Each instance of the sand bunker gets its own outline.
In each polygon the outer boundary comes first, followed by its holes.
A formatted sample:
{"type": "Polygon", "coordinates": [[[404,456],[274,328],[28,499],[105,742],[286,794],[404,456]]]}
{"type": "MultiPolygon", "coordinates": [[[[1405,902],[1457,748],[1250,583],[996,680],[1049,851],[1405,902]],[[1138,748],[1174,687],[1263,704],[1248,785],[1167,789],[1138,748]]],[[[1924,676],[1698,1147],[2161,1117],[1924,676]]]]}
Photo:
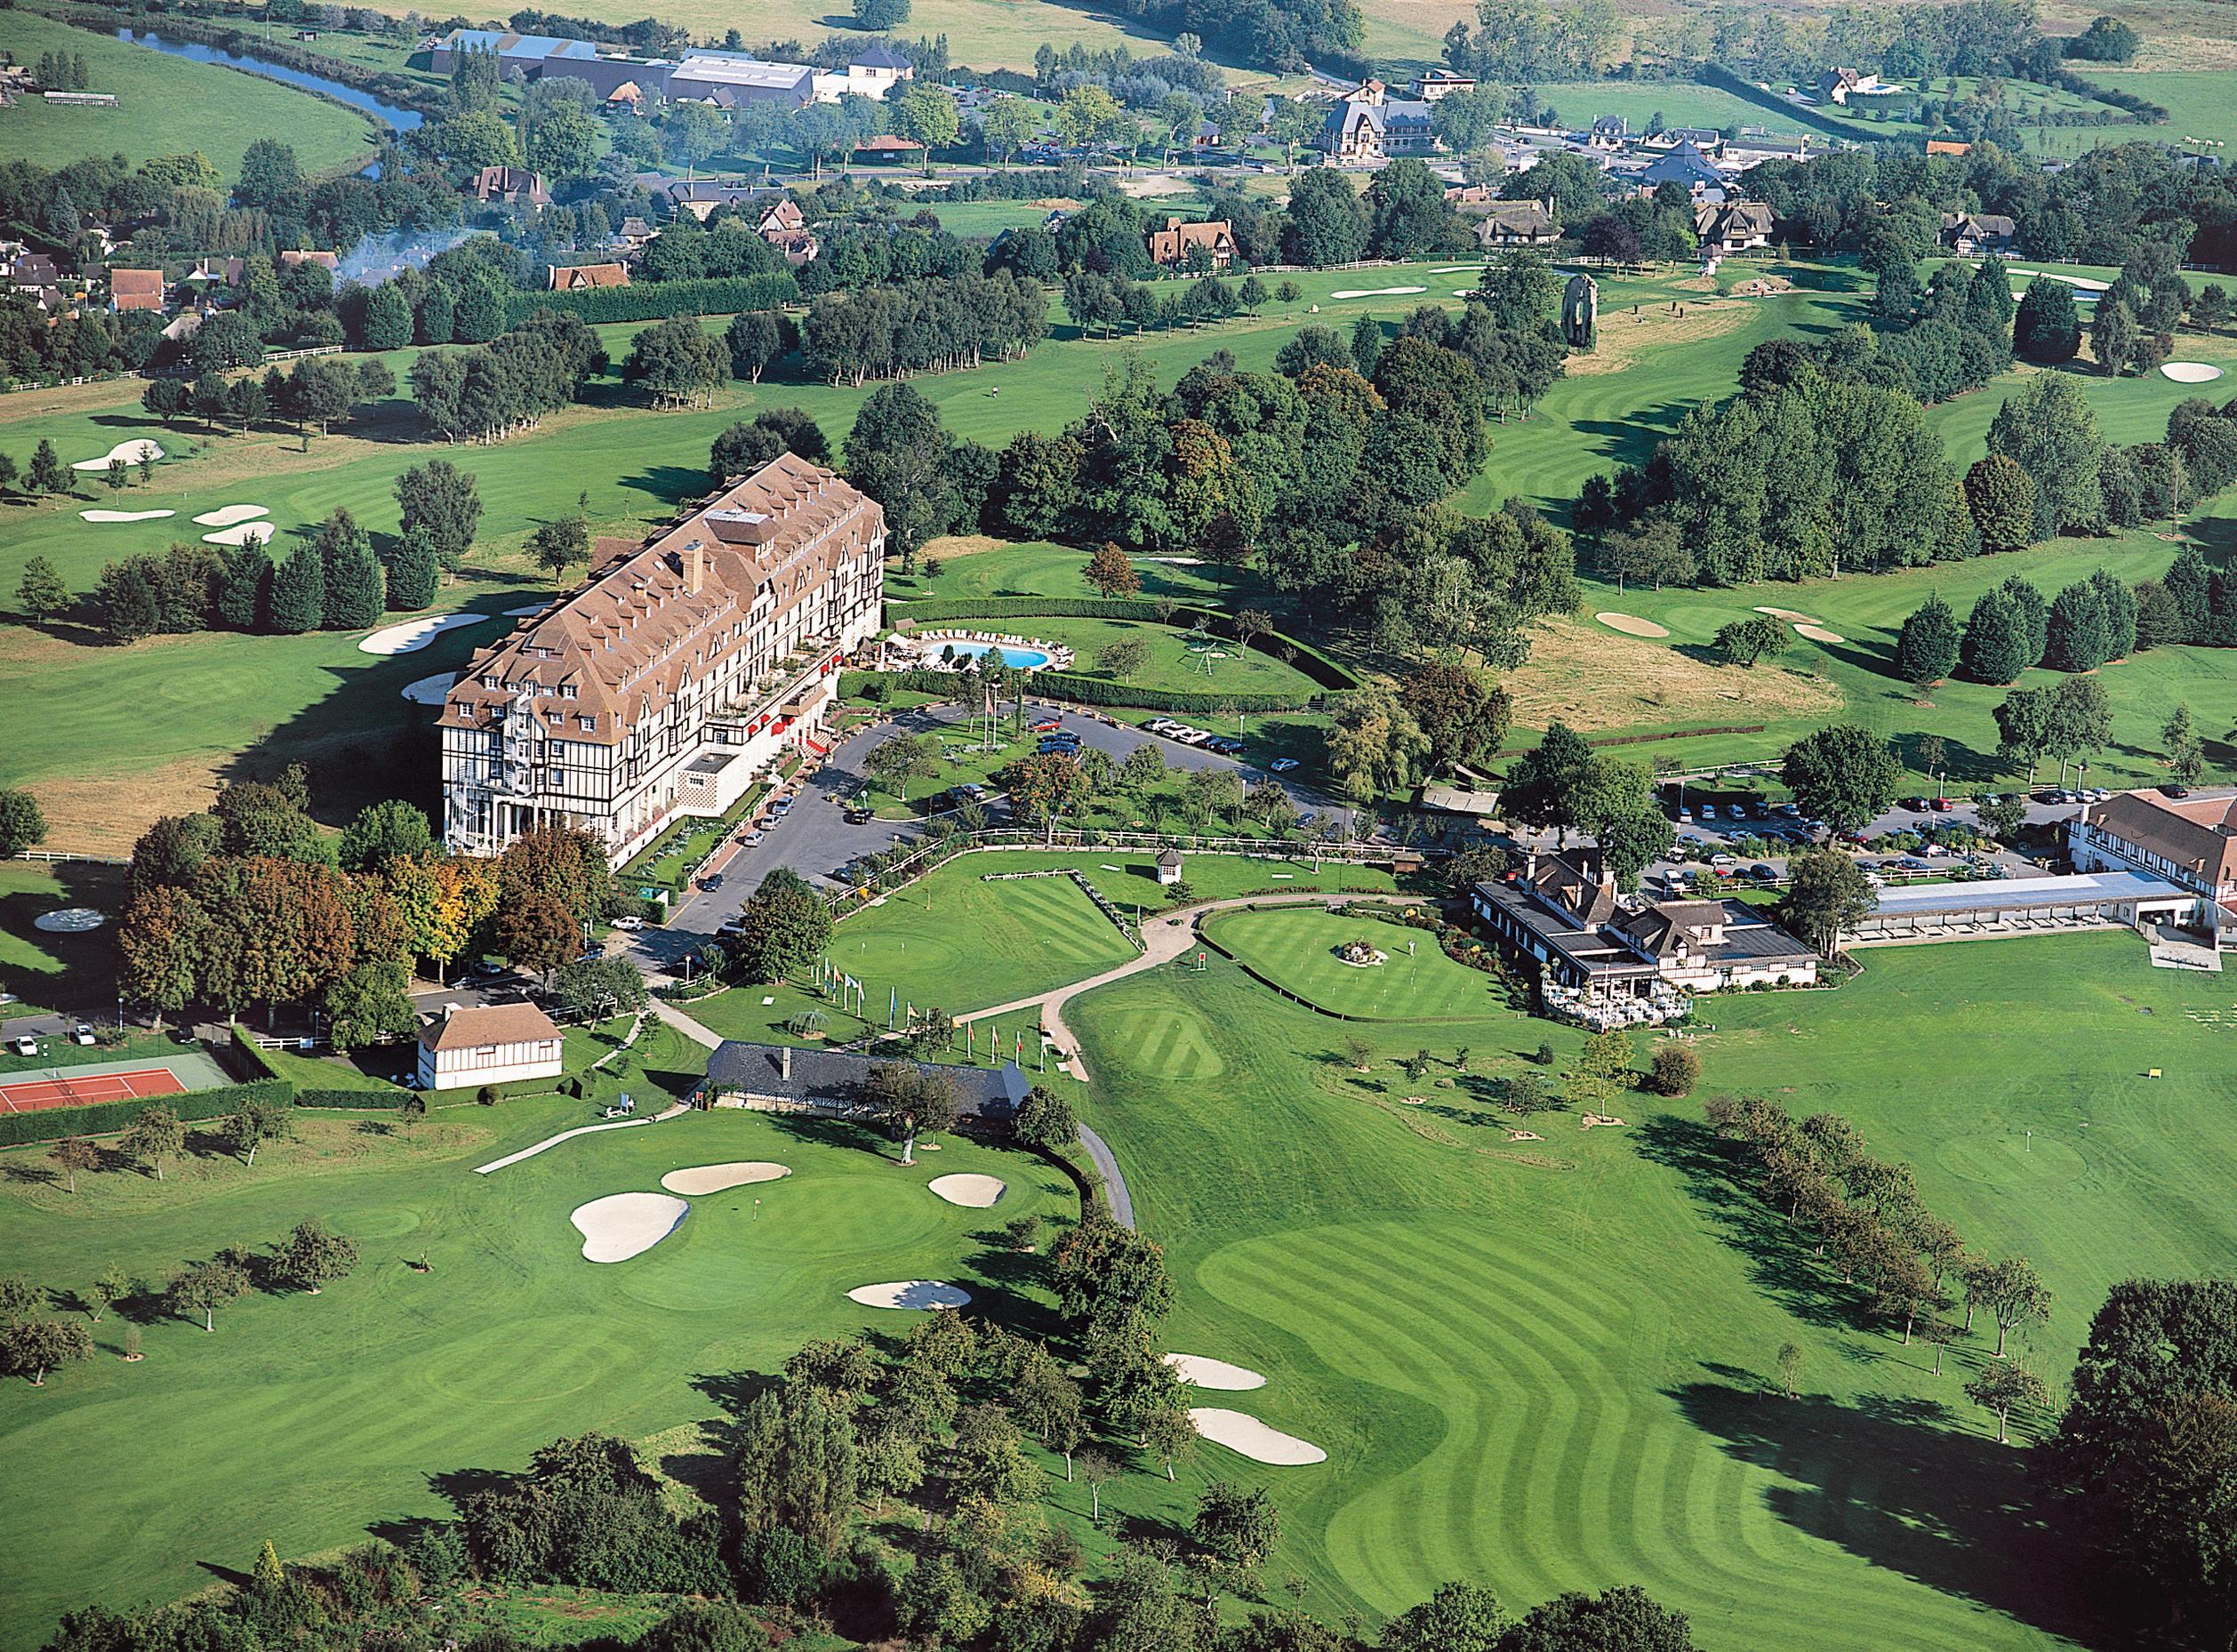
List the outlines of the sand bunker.
{"type": "Polygon", "coordinates": [[[1166,1363],[1174,1367],[1183,1381],[1203,1389],[1241,1391],[1264,1387],[1267,1378],[1256,1371],[1207,1357],[1169,1351],[1164,1358],[1166,1363]]]}
{"type": "Polygon", "coordinates": [[[138,464],[143,459],[160,460],[165,451],[152,439],[140,439],[119,444],[100,457],[74,462],[72,469],[81,472],[106,471],[112,461],[121,460],[129,464],[138,464]]]}
{"type": "Polygon", "coordinates": [[[170,509],[156,509],[132,511],[94,509],[79,511],[80,518],[89,523],[106,524],[122,524],[166,518],[175,516],[176,510],[170,509]]]}
{"type": "Polygon", "coordinates": [[[400,692],[402,697],[413,703],[438,707],[446,699],[448,687],[455,681],[456,672],[444,671],[417,679],[405,686],[400,692]]]}
{"type": "Polygon", "coordinates": [[[1797,624],[1795,629],[1798,635],[1807,639],[1824,644],[1840,644],[1845,642],[1845,638],[1821,626],[1814,624],[1797,624]]]}
{"type": "Polygon", "coordinates": [[[518,618],[541,613],[550,605],[547,604],[532,604],[502,611],[502,617],[518,618]]]}
{"type": "Polygon", "coordinates": [[[1465,272],[1473,273],[1480,273],[1484,266],[1480,264],[1463,264],[1435,267],[1429,273],[1439,275],[1465,272]]]}
{"type": "Polygon", "coordinates": [[[1757,605],[1752,611],[1792,623],[1800,624],[1816,622],[1815,617],[1802,612],[1772,605],[1757,605]]]}
{"type": "Polygon", "coordinates": [[[1347,300],[1374,296],[1417,294],[1427,291],[1424,285],[1412,285],[1391,286],[1373,289],[1347,289],[1335,291],[1330,295],[1333,300],[1347,300]]]}
{"type": "Polygon", "coordinates": [[[202,536],[204,542],[229,546],[238,546],[252,542],[269,542],[273,536],[275,525],[264,520],[242,524],[212,532],[202,536]]]}
{"type": "Polygon", "coordinates": [[[2213,381],[2224,376],[2224,369],[2209,364],[2186,361],[2173,361],[2161,364],[2160,371],[2166,379],[2181,383],[2202,383],[2213,381]]]}
{"type": "Polygon", "coordinates": [[[686,1200],[663,1194],[632,1192],[608,1196],[580,1206],[571,1214],[570,1222],[585,1235],[581,1254],[593,1263],[612,1263],[629,1259],[653,1247],[674,1231],[691,1208],[686,1200]]]}
{"type": "Polygon", "coordinates": [[[672,1193],[699,1196],[710,1195],[739,1186],[777,1180],[791,1175],[790,1167],[769,1161],[740,1161],[685,1168],[669,1173],[661,1178],[661,1186],[672,1193]]]}
{"type": "Polygon", "coordinates": [[[260,504],[237,503],[229,505],[196,516],[193,519],[198,525],[209,527],[224,527],[270,515],[269,508],[260,504]]]}
{"type": "Polygon", "coordinates": [[[1670,634],[1667,629],[1647,620],[1613,611],[1601,611],[1593,616],[1598,622],[1623,634],[1647,638],[1666,638],[1670,634]]]}
{"type": "Polygon", "coordinates": [[[1192,1407],[1188,1414],[1202,1437],[1260,1463],[1289,1467],[1325,1462],[1327,1454],[1316,1445],[1277,1430],[1246,1414],[1218,1407],[1192,1407]]]}
{"type": "Polygon", "coordinates": [[[359,651],[380,655],[397,655],[417,651],[429,646],[437,636],[449,630],[490,622],[492,615],[469,612],[423,618],[388,627],[372,633],[358,643],[359,651]]]}
{"type": "Polygon", "coordinates": [[[947,1283],[918,1280],[870,1285],[854,1289],[847,1294],[851,1301],[868,1306],[924,1311],[964,1306],[972,1300],[969,1292],[947,1283]]]}
{"type": "Polygon", "coordinates": [[[956,1174],[938,1177],[927,1183],[928,1190],[950,1204],[975,1208],[991,1207],[1002,1198],[1006,1190],[1006,1183],[989,1175],[956,1174]]]}
{"type": "Polygon", "coordinates": [[[50,933],[75,934],[89,932],[100,926],[106,920],[104,914],[95,909],[82,907],[60,908],[38,915],[32,919],[35,928],[50,933]]]}

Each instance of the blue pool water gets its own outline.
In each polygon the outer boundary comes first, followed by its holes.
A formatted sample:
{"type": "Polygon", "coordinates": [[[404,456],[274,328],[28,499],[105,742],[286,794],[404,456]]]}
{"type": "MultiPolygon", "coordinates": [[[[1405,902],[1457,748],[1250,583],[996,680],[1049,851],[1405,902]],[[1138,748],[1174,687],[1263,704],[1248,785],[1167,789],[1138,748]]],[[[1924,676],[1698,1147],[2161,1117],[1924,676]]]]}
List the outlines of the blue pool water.
{"type": "Polygon", "coordinates": [[[942,643],[938,654],[944,658],[950,654],[958,661],[982,656],[991,651],[998,654],[1003,663],[1012,669],[1038,670],[1049,664],[1052,656],[1046,651],[1034,648],[971,642],[942,643]]]}

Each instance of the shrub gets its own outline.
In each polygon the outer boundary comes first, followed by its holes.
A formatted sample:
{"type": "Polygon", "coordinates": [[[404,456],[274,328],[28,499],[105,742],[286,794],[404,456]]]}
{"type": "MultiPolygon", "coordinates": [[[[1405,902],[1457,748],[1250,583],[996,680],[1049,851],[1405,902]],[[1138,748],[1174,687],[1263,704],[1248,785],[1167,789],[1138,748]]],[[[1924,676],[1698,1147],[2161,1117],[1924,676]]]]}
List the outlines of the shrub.
{"type": "Polygon", "coordinates": [[[516,327],[541,309],[573,315],[591,324],[664,319],[768,309],[802,301],[798,284],[790,274],[765,274],[749,277],[690,279],[564,293],[533,291],[513,293],[509,297],[508,325],[516,327]]]}
{"type": "Polygon", "coordinates": [[[1688,1094],[1699,1080],[1702,1064],[1697,1054],[1688,1044],[1665,1043],[1656,1049],[1650,1066],[1648,1087],[1654,1093],[1668,1097],[1681,1097],[1688,1094]]]}
{"type": "Polygon", "coordinates": [[[285,1079],[268,1079],[174,1095],[98,1103],[75,1108],[50,1109],[21,1113],[0,1114],[0,1146],[60,1139],[67,1136],[107,1135],[127,1129],[143,1111],[158,1101],[185,1123],[230,1116],[256,1103],[285,1108],[295,1099],[294,1087],[285,1079]]]}

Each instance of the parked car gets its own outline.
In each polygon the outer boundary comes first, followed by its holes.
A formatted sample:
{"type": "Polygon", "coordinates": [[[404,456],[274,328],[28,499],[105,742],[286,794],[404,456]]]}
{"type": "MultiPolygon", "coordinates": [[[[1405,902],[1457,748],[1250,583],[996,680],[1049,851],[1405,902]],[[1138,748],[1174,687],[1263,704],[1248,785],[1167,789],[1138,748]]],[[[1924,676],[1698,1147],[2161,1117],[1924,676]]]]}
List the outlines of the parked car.
{"type": "Polygon", "coordinates": [[[1945,814],[1952,812],[1955,806],[1955,801],[1946,797],[1940,797],[1934,799],[1931,806],[1934,812],[1945,814]]]}
{"type": "Polygon", "coordinates": [[[2171,782],[2161,783],[2159,789],[2162,795],[2172,799],[2185,799],[2190,794],[2187,787],[2179,783],[2171,782]]]}
{"type": "Polygon", "coordinates": [[[71,1036],[72,1042],[81,1047],[92,1047],[97,1041],[96,1033],[90,1023],[79,1020],[73,1026],[71,1036]]]}
{"type": "Polygon", "coordinates": [[[1241,752],[1245,748],[1245,742],[1237,736],[1217,735],[1209,737],[1203,742],[1206,748],[1224,755],[1234,755],[1241,752]]]}
{"type": "Polygon", "coordinates": [[[2090,790],[2088,795],[2091,801],[2105,801],[2110,799],[2112,793],[2109,789],[2102,788],[2096,788],[2090,790]]]}
{"type": "Polygon", "coordinates": [[[1030,725],[1032,733],[1044,734],[1058,731],[1062,726],[1061,718],[1051,716],[1038,718],[1030,725]]]}
{"type": "Polygon", "coordinates": [[[33,1036],[26,1035],[12,1039],[10,1047],[18,1056],[35,1057],[39,1054],[40,1048],[37,1039],[33,1036]]]}
{"type": "Polygon", "coordinates": [[[854,806],[844,811],[843,819],[846,824],[860,825],[869,823],[874,817],[873,810],[859,806],[854,806]]]}
{"type": "Polygon", "coordinates": [[[613,926],[617,929],[629,932],[639,931],[645,927],[645,919],[640,916],[631,914],[614,918],[613,926]]]}
{"type": "Polygon", "coordinates": [[[1792,802],[1785,802],[1774,806],[1773,813],[1789,819],[1800,819],[1801,813],[1799,806],[1792,802]]]}
{"type": "Polygon", "coordinates": [[[1779,876],[1777,870],[1768,863],[1757,862],[1748,869],[1747,876],[1752,880],[1760,883],[1775,883],[1779,876]]]}
{"type": "Polygon", "coordinates": [[[1718,810],[1716,805],[1704,803],[1698,809],[1698,818],[1703,822],[1713,821],[1718,818],[1718,810]]]}
{"type": "Polygon", "coordinates": [[[1736,858],[1726,853],[1718,853],[1710,857],[1709,863],[1712,868],[1728,873],[1738,865],[1736,858]]]}

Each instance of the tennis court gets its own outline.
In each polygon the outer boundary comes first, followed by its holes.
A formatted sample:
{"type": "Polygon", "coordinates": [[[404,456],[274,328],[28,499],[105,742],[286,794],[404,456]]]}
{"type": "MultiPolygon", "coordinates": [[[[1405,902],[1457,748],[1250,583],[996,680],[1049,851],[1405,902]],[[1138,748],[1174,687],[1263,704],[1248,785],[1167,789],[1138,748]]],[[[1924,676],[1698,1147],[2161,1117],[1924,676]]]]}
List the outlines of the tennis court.
{"type": "Polygon", "coordinates": [[[206,1056],[196,1053],[155,1063],[122,1062],[73,1067],[52,1067],[0,1079],[0,1112],[25,1112],[182,1094],[227,1083],[226,1075],[206,1056]]]}

